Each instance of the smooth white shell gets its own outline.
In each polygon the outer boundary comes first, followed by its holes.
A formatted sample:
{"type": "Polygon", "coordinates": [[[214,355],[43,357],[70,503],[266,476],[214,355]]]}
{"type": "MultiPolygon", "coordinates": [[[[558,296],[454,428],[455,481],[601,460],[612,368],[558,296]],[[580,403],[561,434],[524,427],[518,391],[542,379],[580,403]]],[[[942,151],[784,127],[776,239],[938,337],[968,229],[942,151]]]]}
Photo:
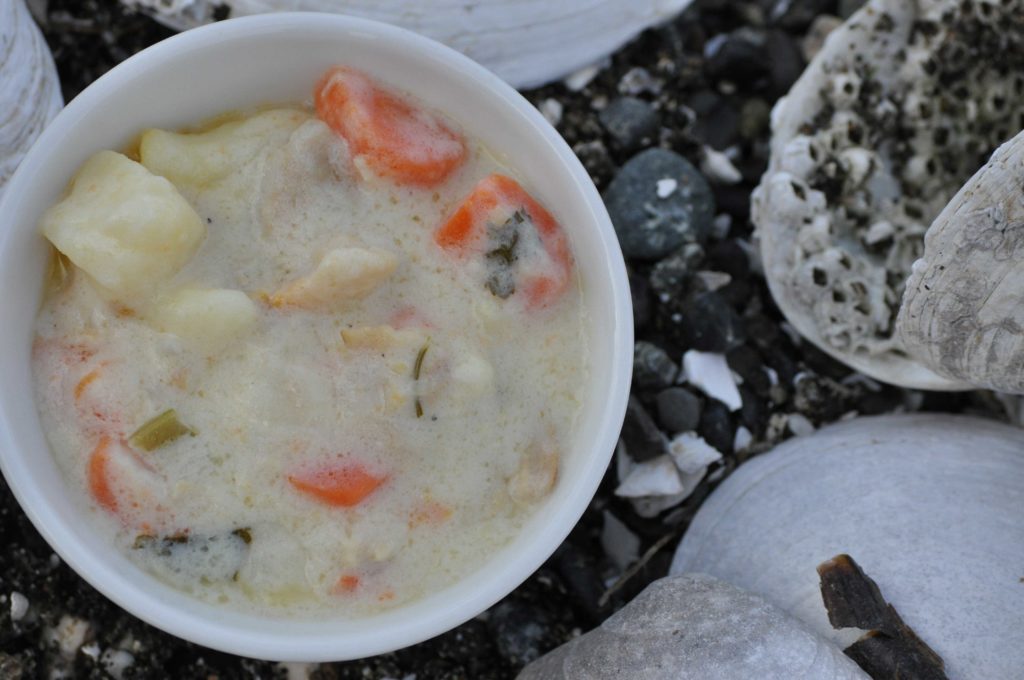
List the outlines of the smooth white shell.
{"type": "Polygon", "coordinates": [[[738,468],[701,507],[677,551],[670,573],[704,572],[756,593],[800,619],[825,638],[849,643],[848,632],[833,631],[822,603],[816,566],[837,554],[849,553],[878,585],[909,626],[944,659],[950,679],[997,680],[1018,676],[1024,665],[1021,625],[1024,599],[1024,431],[1003,424],[960,416],[924,414],[855,419],[788,442],[738,468]]]}
{"type": "Polygon", "coordinates": [[[63,106],[57,73],[48,46],[22,0],[4,0],[0,5],[0,193],[22,158],[42,130],[63,106]]]}
{"type": "Polygon", "coordinates": [[[670,576],[655,582],[598,628],[558,648],[526,667],[517,680],[716,680],[805,678],[817,680],[862,680],[868,677],[835,646],[809,631],[806,626],[762,598],[711,577],[698,574],[670,576]]]}
{"type": "Polygon", "coordinates": [[[991,159],[958,193],[925,234],[925,257],[916,263],[906,289],[897,327],[908,350],[942,375],[992,389],[1017,393],[1024,393],[1024,131],[998,149],[991,159]]]}
{"type": "Polygon", "coordinates": [[[1018,37],[1024,30],[1024,4],[1017,0],[979,0],[970,5],[956,0],[871,0],[831,35],[791,91],[773,110],[770,166],[753,197],[752,211],[768,283],[779,308],[805,338],[844,363],[877,379],[902,386],[929,389],[968,389],[968,383],[934,371],[905,348],[895,331],[895,315],[912,262],[920,256],[925,230],[962,184],[985,160],[977,156],[1003,141],[1001,126],[1014,124],[1024,103],[1013,91],[1016,74],[998,71],[998,55],[979,59],[971,52],[963,75],[949,83],[942,81],[950,47],[992,40],[984,48],[997,51],[999,31],[1018,37]]]}
{"type": "Polygon", "coordinates": [[[126,4],[149,8],[157,19],[173,28],[184,30],[211,21],[215,6],[227,5],[233,17],[276,11],[315,11],[341,13],[398,25],[435,39],[471,57],[517,88],[530,88],[561,78],[606,56],[646,28],[668,20],[690,4],[692,0],[434,0],[427,2],[412,0],[122,0],[126,4]]]}

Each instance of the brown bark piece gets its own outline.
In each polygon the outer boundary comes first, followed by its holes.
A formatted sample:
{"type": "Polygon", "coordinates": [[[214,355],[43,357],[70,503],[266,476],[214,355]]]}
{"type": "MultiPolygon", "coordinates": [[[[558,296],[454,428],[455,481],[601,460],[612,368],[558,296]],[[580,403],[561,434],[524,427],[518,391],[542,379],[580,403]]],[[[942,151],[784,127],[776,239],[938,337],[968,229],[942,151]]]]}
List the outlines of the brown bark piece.
{"type": "Polygon", "coordinates": [[[834,628],[856,627],[869,631],[843,652],[875,680],[947,680],[942,659],[907,626],[893,607],[886,602],[877,585],[849,555],[841,554],[819,565],[817,570],[821,579],[822,596],[830,621],[834,628]]]}

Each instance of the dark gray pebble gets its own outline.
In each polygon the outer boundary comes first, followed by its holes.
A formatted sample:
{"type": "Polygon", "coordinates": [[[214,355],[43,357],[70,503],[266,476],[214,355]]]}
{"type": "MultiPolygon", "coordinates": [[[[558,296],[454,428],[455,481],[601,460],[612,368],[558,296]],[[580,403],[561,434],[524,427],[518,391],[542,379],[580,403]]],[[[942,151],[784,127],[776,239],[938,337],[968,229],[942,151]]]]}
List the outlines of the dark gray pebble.
{"type": "Polygon", "coordinates": [[[726,34],[722,34],[712,37],[705,46],[705,67],[708,77],[713,80],[725,80],[742,85],[747,85],[767,76],[771,66],[766,34],[761,30],[749,27],[743,27],[726,34]]]}
{"type": "Polygon", "coordinates": [[[744,386],[748,387],[760,398],[766,398],[771,386],[771,382],[760,358],[756,350],[747,345],[743,345],[730,350],[727,354],[727,361],[730,369],[742,378],[744,386]]]}
{"type": "Polygon", "coordinates": [[[629,280],[634,322],[634,328],[641,328],[647,324],[651,317],[651,310],[650,287],[646,278],[634,272],[629,272],[629,280]]]}
{"type": "Polygon", "coordinates": [[[664,350],[653,344],[642,340],[635,343],[633,365],[633,388],[637,390],[660,390],[673,384],[679,371],[679,367],[664,350]]]}
{"type": "Polygon", "coordinates": [[[789,34],[780,30],[773,30],[768,32],[767,39],[767,47],[769,54],[770,77],[772,93],[780,96],[785,94],[802,73],[806,64],[798,42],[789,34]]]}
{"type": "Polygon", "coordinates": [[[662,433],[655,422],[638,399],[630,395],[621,433],[621,437],[628,453],[633,460],[640,462],[652,459],[665,453],[668,441],[666,436],[662,433]]]}
{"type": "Polygon", "coordinates": [[[696,430],[700,422],[702,408],[701,399],[682,387],[671,387],[658,393],[656,400],[657,414],[660,424],[668,431],[674,434],[696,430]]]}
{"type": "Polygon", "coordinates": [[[657,112],[649,103],[634,97],[620,97],[610,102],[606,108],[600,112],[599,119],[619,149],[630,152],[635,151],[644,146],[649,146],[657,137],[659,126],[659,117],[657,112]]]}
{"type": "Polygon", "coordinates": [[[702,412],[698,433],[706,442],[724,454],[732,454],[736,428],[732,414],[726,405],[714,399],[708,399],[702,412]]]}
{"type": "Polygon", "coordinates": [[[686,296],[687,283],[691,275],[697,271],[704,259],[704,252],[700,245],[694,244],[686,244],[676,252],[661,260],[653,267],[649,278],[651,291],[662,301],[666,301],[671,298],[686,296]]]}
{"type": "Polygon", "coordinates": [[[709,184],[700,172],[684,158],[677,153],[656,147],[645,151],[631,158],[619,171],[604,193],[603,197],[625,256],[643,259],[660,259],[687,242],[703,243],[710,233],[715,212],[714,198],[709,184]],[[658,196],[658,181],[676,180],[677,186],[671,193],[663,197],[658,196]]]}
{"type": "MultiPolygon", "coordinates": [[[[723,150],[735,144],[739,137],[740,114],[725,98],[710,90],[703,90],[696,93],[686,101],[686,105],[695,113],[696,119],[690,132],[697,140],[718,150],[723,150]]],[[[749,201],[749,189],[745,191],[749,201]]]]}
{"type": "Polygon", "coordinates": [[[547,616],[543,610],[509,597],[497,605],[490,612],[488,623],[494,637],[498,653],[510,663],[517,666],[522,666],[537,658],[545,651],[544,644],[550,636],[547,616]]]}
{"type": "Polygon", "coordinates": [[[742,344],[746,338],[743,322],[729,304],[718,292],[710,291],[696,294],[688,298],[683,313],[683,330],[690,348],[705,352],[724,353],[742,344]]]}

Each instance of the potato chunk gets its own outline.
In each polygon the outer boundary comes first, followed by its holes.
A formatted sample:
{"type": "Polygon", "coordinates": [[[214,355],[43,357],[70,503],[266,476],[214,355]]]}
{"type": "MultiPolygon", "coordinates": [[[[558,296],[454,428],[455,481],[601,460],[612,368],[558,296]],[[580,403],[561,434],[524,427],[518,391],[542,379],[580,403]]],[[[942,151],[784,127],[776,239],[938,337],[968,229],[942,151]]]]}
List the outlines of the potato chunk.
{"type": "Polygon", "coordinates": [[[308,114],[295,110],[282,109],[269,111],[238,121],[225,123],[204,133],[175,133],[157,129],[147,130],[141,137],[140,154],[142,163],[153,172],[165,177],[178,186],[202,186],[219,180],[254,158],[261,150],[285,141],[300,124],[309,118],[308,114]]]}
{"type": "Polygon", "coordinates": [[[191,347],[211,354],[219,351],[255,324],[258,312],[256,304],[241,291],[225,289],[182,289],[160,299],[147,316],[151,324],[160,330],[179,336],[191,347]]]}
{"type": "Polygon", "coordinates": [[[308,309],[337,309],[349,301],[361,299],[370,294],[392,275],[398,264],[396,256],[388,251],[376,248],[347,247],[330,250],[311,273],[287,284],[270,297],[272,306],[293,306],[308,309]]]}
{"type": "Polygon", "coordinates": [[[116,297],[124,299],[142,297],[152,292],[157,285],[173,276],[195,252],[206,234],[206,227],[195,211],[168,180],[151,174],[145,167],[116,152],[102,151],[89,158],[72,181],[70,194],[43,215],[40,226],[42,233],[75,264],[116,297]]]}

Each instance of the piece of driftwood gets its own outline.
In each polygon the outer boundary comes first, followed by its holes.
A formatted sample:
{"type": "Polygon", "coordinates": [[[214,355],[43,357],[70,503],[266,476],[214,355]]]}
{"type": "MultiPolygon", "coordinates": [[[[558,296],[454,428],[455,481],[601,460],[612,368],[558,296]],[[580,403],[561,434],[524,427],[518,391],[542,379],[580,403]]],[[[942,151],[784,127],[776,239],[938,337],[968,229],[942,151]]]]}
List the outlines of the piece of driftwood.
{"type": "Polygon", "coordinates": [[[868,631],[843,651],[875,680],[947,680],[942,659],[904,622],[894,607],[885,600],[878,586],[849,555],[840,554],[816,567],[821,583],[821,592],[831,625],[835,628],[858,628],[868,631]]]}

